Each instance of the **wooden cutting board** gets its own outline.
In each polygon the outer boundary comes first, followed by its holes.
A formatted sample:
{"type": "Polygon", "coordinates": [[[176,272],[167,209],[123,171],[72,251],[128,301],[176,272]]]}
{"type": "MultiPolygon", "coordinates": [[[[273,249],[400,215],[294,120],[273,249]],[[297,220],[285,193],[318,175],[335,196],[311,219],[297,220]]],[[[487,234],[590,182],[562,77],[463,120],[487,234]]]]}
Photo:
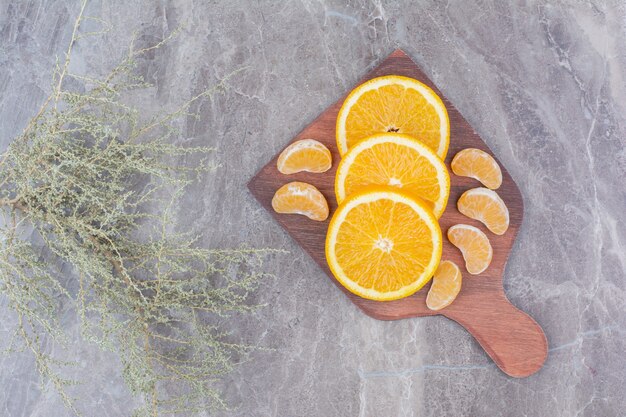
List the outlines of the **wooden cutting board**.
{"type": "MultiPolygon", "coordinates": [[[[541,327],[529,316],[512,305],[504,293],[503,276],[507,260],[522,221],[523,203],[520,191],[502,163],[503,183],[497,192],[507,205],[510,213],[510,227],[504,235],[498,236],[490,232],[480,223],[464,216],[456,209],[456,202],[462,193],[468,189],[481,186],[476,180],[451,174],[451,192],[447,208],[440,221],[444,238],[442,259],[452,260],[460,267],[463,274],[463,285],[458,298],[448,307],[435,313],[426,307],[425,300],[430,284],[413,295],[397,301],[383,302],[367,300],[350,293],[335,280],[326,263],[324,251],[326,233],[329,221],[317,222],[300,215],[274,213],[271,204],[272,197],[278,188],[291,181],[302,181],[315,185],[327,198],[332,216],[337,206],[334,191],[335,172],[340,159],[335,140],[335,127],[336,117],[345,97],[345,95],[300,132],[292,141],[308,138],[313,138],[325,144],[331,151],[333,158],[333,168],[324,174],[300,173],[284,176],[275,168],[278,154],[251,179],[248,186],[253,195],[312,257],[346,296],[366,314],[379,320],[393,320],[440,314],[457,322],[468,330],[502,371],[513,377],[526,377],[540,369],[547,356],[547,341],[541,327]],[[459,223],[474,225],[487,234],[493,247],[493,261],[486,271],[476,276],[468,274],[460,251],[448,242],[445,236],[448,228],[459,223]]],[[[469,124],[413,61],[402,50],[396,50],[362,79],[360,83],[379,76],[395,74],[414,78],[430,86],[444,101],[450,118],[451,131],[450,148],[445,162],[449,169],[451,159],[460,150],[471,147],[481,149],[496,157],[469,124]]]]}

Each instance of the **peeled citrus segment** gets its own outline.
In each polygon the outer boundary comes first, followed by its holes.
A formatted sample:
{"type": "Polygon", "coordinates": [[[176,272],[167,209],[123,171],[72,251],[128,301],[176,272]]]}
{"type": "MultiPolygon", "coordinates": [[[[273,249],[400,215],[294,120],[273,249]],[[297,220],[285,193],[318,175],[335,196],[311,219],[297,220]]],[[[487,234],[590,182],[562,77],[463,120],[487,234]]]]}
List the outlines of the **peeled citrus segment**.
{"type": "Polygon", "coordinates": [[[496,192],[487,188],[479,187],[467,191],[462,194],[457,203],[458,210],[463,214],[470,218],[480,221],[492,232],[498,235],[504,234],[508,228],[509,224],[509,214],[508,209],[503,201],[496,192]]]}
{"type": "Polygon", "coordinates": [[[417,291],[430,280],[441,258],[442,246],[442,236],[437,220],[424,202],[403,191],[393,187],[370,187],[347,198],[338,208],[331,220],[326,237],[326,256],[329,267],[336,279],[351,292],[364,298],[383,301],[399,299],[410,295],[417,291]]]}
{"type": "Polygon", "coordinates": [[[450,130],[448,114],[443,102],[435,92],[424,84],[412,78],[392,75],[375,78],[362,84],[353,90],[345,100],[338,114],[336,126],[336,135],[338,148],[341,155],[345,154],[350,148],[360,140],[377,133],[394,132],[410,135],[423,142],[435,152],[441,159],[445,159],[449,143],[450,130]]]}
{"type": "Polygon", "coordinates": [[[410,136],[394,133],[383,133],[364,139],[352,147],[343,157],[338,167],[335,183],[335,191],[337,200],[340,204],[346,197],[363,188],[372,185],[386,185],[400,188],[432,203],[435,216],[439,219],[445,210],[449,195],[450,187],[450,180],[446,166],[438,156],[424,144],[410,136]]]}
{"type": "Polygon", "coordinates": [[[312,185],[302,182],[290,182],[277,190],[272,200],[272,207],[277,213],[294,214],[299,214],[304,215],[313,220],[320,221],[326,220],[329,214],[329,209],[326,199],[318,189],[312,185]]]}
{"type": "Polygon", "coordinates": [[[447,234],[449,241],[462,252],[466,265],[467,271],[471,274],[476,275],[481,273],[487,269],[492,259],[493,253],[492,247],[488,238],[481,230],[473,226],[464,224],[457,224],[448,229],[447,234]]]}
{"type": "Polygon", "coordinates": [[[294,142],[284,149],[280,155],[277,162],[278,171],[284,174],[291,174],[303,171],[318,173],[324,172],[331,168],[332,162],[331,154],[326,146],[314,139],[302,139],[294,142]]]}
{"type": "Polygon", "coordinates": [[[427,307],[432,310],[440,310],[450,305],[455,299],[460,291],[462,283],[462,275],[460,269],[455,263],[446,260],[441,262],[433,278],[433,282],[427,296],[426,301],[427,307]]]}
{"type": "Polygon", "coordinates": [[[502,183],[502,173],[498,164],[492,156],[482,150],[474,148],[469,148],[461,151],[456,154],[451,163],[452,170],[456,175],[470,177],[479,181],[489,189],[498,189],[502,183]]]}

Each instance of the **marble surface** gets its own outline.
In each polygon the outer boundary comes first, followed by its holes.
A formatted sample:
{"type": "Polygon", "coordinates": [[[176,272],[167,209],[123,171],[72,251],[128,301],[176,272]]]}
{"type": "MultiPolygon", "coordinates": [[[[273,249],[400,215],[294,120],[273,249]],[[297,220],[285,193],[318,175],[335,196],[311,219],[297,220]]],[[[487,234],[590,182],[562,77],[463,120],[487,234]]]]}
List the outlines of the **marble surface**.
{"type": "MultiPolygon", "coordinates": [[[[229,82],[229,91],[197,106],[201,118],[185,120],[181,140],[218,146],[222,168],[196,186],[179,215],[181,223],[207,231],[203,245],[230,245],[275,246],[291,251],[265,265],[277,278],[264,284],[255,298],[268,305],[253,316],[240,319],[235,330],[245,341],[273,349],[256,353],[223,382],[224,393],[234,408],[221,416],[590,416],[624,416],[626,408],[626,284],[626,9],[618,0],[558,1],[300,1],[103,0],[90,2],[87,13],[105,19],[112,28],[108,34],[77,44],[74,69],[97,72],[111,67],[135,31],[143,44],[153,43],[182,24],[180,36],[141,65],[141,72],[156,86],[139,99],[148,111],[175,106],[235,69],[246,68],[229,82]],[[399,46],[415,60],[463,114],[507,168],[525,196],[525,219],[505,273],[505,288],[512,301],[542,324],[549,341],[549,355],[543,370],[525,380],[504,376],[463,328],[441,317],[378,322],[361,314],[262,209],[244,187],[249,178],[294,135],[386,55],[399,46]]],[[[0,0],[0,147],[4,149],[35,112],[49,88],[53,62],[65,50],[77,8],[75,0],[0,0]]],[[[68,354],[80,360],[74,376],[84,382],[72,391],[87,416],[126,416],[135,403],[122,383],[116,358],[81,341],[70,309],[63,319],[71,341],[68,354]]],[[[69,416],[53,389],[42,390],[30,355],[0,356],[0,416],[69,416]]],[[[0,303],[0,340],[5,339],[14,320],[3,299],[0,303]]]]}

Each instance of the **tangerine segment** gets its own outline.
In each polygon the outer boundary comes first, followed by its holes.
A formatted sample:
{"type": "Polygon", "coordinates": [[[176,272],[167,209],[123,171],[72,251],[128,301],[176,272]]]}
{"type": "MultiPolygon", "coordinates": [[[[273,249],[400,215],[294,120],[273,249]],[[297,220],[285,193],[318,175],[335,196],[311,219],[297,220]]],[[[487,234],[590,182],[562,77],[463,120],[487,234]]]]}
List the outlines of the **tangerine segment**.
{"type": "Polygon", "coordinates": [[[339,151],[342,156],[360,140],[377,133],[396,132],[410,135],[421,141],[433,150],[441,159],[445,159],[449,145],[450,127],[447,111],[443,102],[433,90],[424,84],[414,79],[401,76],[391,75],[372,79],[357,87],[348,95],[338,114],[336,126],[336,138],[339,151]]]}
{"type": "Polygon", "coordinates": [[[427,296],[426,301],[427,307],[432,310],[440,310],[448,306],[454,301],[461,289],[462,281],[462,275],[460,269],[455,263],[446,260],[441,262],[433,278],[433,282],[427,296]]]}
{"type": "Polygon", "coordinates": [[[337,200],[340,204],[347,196],[367,186],[374,185],[385,185],[398,187],[419,197],[433,204],[433,212],[437,218],[441,217],[446,207],[450,189],[450,179],[446,166],[438,156],[424,144],[409,136],[396,133],[383,133],[364,139],[354,146],[345,154],[338,167],[335,183],[335,191],[337,200]]]}
{"type": "Polygon", "coordinates": [[[294,214],[299,214],[304,215],[313,220],[318,221],[323,221],[327,219],[329,214],[329,209],[326,199],[318,189],[312,185],[302,182],[290,182],[277,190],[272,200],[272,207],[277,213],[294,214]]]}
{"type": "Polygon", "coordinates": [[[437,220],[426,204],[417,198],[394,187],[372,187],[351,195],[339,206],[332,218],[328,229],[326,241],[326,256],[329,267],[336,279],[349,291],[363,298],[383,301],[394,300],[409,296],[417,291],[430,280],[441,258],[442,246],[442,236],[437,220]]]}
{"type": "Polygon", "coordinates": [[[277,162],[278,171],[284,174],[291,174],[303,171],[318,173],[324,172],[331,168],[332,162],[331,154],[328,148],[317,140],[311,139],[302,139],[294,142],[282,151],[277,162]]]}
{"type": "Polygon", "coordinates": [[[449,241],[462,252],[466,265],[466,270],[471,274],[476,275],[481,273],[487,269],[492,259],[493,253],[492,247],[488,238],[481,230],[473,226],[464,224],[457,224],[448,229],[447,234],[449,241]]]}
{"type": "Polygon", "coordinates": [[[456,175],[470,177],[479,181],[488,188],[494,190],[500,187],[502,183],[502,173],[498,164],[492,156],[482,150],[474,148],[467,148],[457,153],[451,163],[452,170],[456,175]]]}
{"type": "Polygon", "coordinates": [[[457,203],[458,210],[463,214],[470,218],[480,221],[492,232],[498,235],[504,234],[508,228],[509,224],[509,214],[508,209],[503,201],[495,191],[482,187],[468,190],[462,194],[457,203]]]}

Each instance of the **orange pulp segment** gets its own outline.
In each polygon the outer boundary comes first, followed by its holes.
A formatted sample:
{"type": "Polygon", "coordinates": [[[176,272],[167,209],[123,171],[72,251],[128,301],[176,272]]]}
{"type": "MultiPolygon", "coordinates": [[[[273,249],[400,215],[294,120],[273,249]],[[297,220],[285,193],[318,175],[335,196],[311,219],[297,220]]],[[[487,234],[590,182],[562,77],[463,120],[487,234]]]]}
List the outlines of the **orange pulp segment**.
{"type": "Polygon", "coordinates": [[[457,153],[454,157],[451,163],[451,169],[456,175],[470,177],[479,181],[488,188],[494,190],[500,187],[502,183],[502,173],[498,164],[492,156],[482,150],[474,148],[467,148],[457,153]]]}
{"type": "Polygon", "coordinates": [[[312,185],[302,182],[290,182],[277,190],[272,200],[272,207],[277,213],[294,214],[300,214],[316,221],[323,221],[327,219],[329,214],[329,209],[326,199],[318,189],[312,185]]]}
{"type": "Polygon", "coordinates": [[[460,212],[470,218],[480,221],[492,232],[498,235],[504,234],[508,228],[509,224],[509,213],[504,201],[500,198],[496,192],[487,188],[480,187],[468,190],[462,194],[457,203],[457,207],[460,212]]]}
{"type": "Polygon", "coordinates": [[[460,250],[464,258],[466,264],[466,268],[469,273],[475,275],[479,274],[486,270],[490,264],[492,259],[493,253],[492,247],[488,238],[481,230],[473,226],[464,224],[457,224],[448,229],[447,234],[449,241],[460,250]]]}
{"type": "Polygon", "coordinates": [[[435,311],[440,310],[450,305],[455,299],[460,291],[462,282],[462,275],[459,268],[455,263],[446,260],[441,262],[433,278],[433,282],[427,295],[426,302],[428,308],[435,311]]]}
{"type": "Polygon", "coordinates": [[[313,139],[303,139],[294,142],[284,149],[280,155],[277,162],[278,171],[284,174],[291,174],[303,171],[318,173],[324,172],[331,168],[332,162],[331,154],[327,147],[318,141],[313,139]]]}

